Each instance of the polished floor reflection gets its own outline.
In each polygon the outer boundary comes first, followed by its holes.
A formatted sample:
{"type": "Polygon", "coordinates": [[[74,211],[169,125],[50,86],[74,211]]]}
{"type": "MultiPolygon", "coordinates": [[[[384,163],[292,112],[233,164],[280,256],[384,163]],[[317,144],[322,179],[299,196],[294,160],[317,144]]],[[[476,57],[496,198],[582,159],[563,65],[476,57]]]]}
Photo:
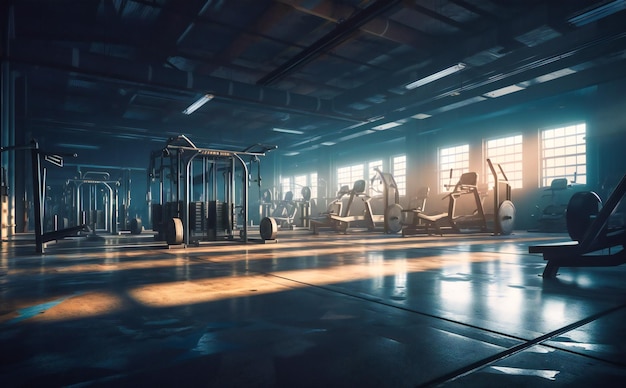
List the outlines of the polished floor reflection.
{"type": "Polygon", "coordinates": [[[507,237],[476,235],[402,237],[363,232],[346,235],[297,231],[280,233],[278,244],[215,243],[195,247],[170,249],[155,243],[150,234],[61,241],[47,247],[45,256],[36,255],[27,238],[3,243],[0,255],[0,386],[133,386],[302,387],[531,386],[622,386],[626,375],[626,266],[606,268],[562,268],[557,279],[547,280],[540,276],[546,263],[541,256],[528,254],[528,245],[569,239],[564,235],[519,232],[507,237]]]}

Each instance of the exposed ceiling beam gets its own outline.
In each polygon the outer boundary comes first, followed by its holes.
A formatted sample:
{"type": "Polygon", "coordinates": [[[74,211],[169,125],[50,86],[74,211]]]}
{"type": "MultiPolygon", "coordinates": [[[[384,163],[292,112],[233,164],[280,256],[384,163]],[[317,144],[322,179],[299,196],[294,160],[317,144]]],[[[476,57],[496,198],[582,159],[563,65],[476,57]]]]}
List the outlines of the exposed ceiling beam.
{"type": "MultiPolygon", "coordinates": [[[[433,50],[435,45],[434,38],[423,32],[407,26],[385,17],[375,17],[360,28],[360,31],[376,36],[398,43],[410,46],[420,51],[428,52],[433,50]]],[[[341,23],[343,18],[356,12],[356,8],[330,0],[321,0],[314,3],[314,7],[308,0],[276,0],[289,5],[300,12],[319,17],[333,23],[341,23]]]]}
{"type": "Polygon", "coordinates": [[[389,10],[402,0],[378,0],[373,4],[362,10],[338,25],[332,32],[326,35],[298,54],[268,74],[257,81],[257,85],[268,85],[285,76],[301,66],[316,58],[316,57],[346,40],[362,26],[377,16],[389,10]]]}
{"type": "Polygon", "coordinates": [[[21,45],[15,49],[10,57],[5,58],[11,62],[78,73],[109,81],[116,81],[138,86],[143,86],[190,92],[190,100],[194,93],[213,93],[216,98],[269,107],[274,109],[351,122],[361,122],[361,118],[336,112],[332,105],[332,101],[236,81],[210,76],[200,76],[163,67],[153,66],[90,53],[83,50],[49,46],[44,49],[29,49],[21,45]]]}

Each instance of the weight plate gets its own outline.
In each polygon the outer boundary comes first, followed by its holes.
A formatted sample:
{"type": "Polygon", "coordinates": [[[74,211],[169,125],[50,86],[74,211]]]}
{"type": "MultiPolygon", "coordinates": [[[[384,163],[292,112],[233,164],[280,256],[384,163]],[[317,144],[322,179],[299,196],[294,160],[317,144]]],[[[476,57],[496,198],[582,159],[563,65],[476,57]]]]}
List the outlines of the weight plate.
{"type": "Polygon", "coordinates": [[[263,240],[273,240],[276,238],[278,227],[275,219],[271,217],[265,217],[261,219],[260,226],[260,234],[263,240]]]}
{"type": "Polygon", "coordinates": [[[504,200],[499,206],[496,221],[498,225],[499,232],[503,235],[508,235],[512,233],[514,227],[515,219],[515,208],[514,203],[508,200],[504,200]]]}
{"type": "Polygon", "coordinates": [[[130,230],[131,234],[137,235],[142,233],[143,230],[142,221],[140,218],[135,218],[130,220],[130,230]]]}
{"type": "Polygon", "coordinates": [[[594,192],[591,191],[587,192],[577,192],[571,197],[566,210],[566,223],[568,232],[572,240],[579,241],[584,237],[584,235],[594,218],[598,213],[601,207],[602,202],[598,195],[594,192]]]}
{"type": "Polygon", "coordinates": [[[168,245],[178,245],[183,243],[184,236],[183,235],[183,226],[181,218],[172,218],[167,222],[166,235],[166,241],[168,245]]]}
{"type": "Polygon", "coordinates": [[[402,229],[402,207],[398,204],[393,204],[388,206],[385,213],[384,221],[386,225],[386,229],[388,233],[399,233],[402,229]]]}

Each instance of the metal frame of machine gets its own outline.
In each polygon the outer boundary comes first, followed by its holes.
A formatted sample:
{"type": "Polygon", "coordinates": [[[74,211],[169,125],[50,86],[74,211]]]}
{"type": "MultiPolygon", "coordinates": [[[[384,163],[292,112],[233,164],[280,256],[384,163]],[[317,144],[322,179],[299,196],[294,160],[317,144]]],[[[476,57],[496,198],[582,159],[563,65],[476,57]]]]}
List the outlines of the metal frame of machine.
{"type": "Polygon", "coordinates": [[[241,192],[239,209],[242,219],[239,236],[242,242],[248,242],[249,169],[244,158],[254,159],[277,147],[259,144],[240,151],[205,148],[198,147],[185,136],[182,135],[169,139],[165,147],[152,153],[148,175],[148,189],[147,198],[151,223],[157,232],[157,239],[166,241],[170,245],[181,244],[190,245],[193,236],[196,243],[206,239],[215,240],[222,237],[228,240],[235,240],[236,222],[235,204],[237,200],[236,183],[236,172],[238,165],[241,169],[241,192]],[[157,179],[159,183],[159,203],[153,203],[151,185],[157,179]],[[196,185],[196,177],[200,178],[201,201],[194,201],[192,190],[196,185]],[[194,231],[199,228],[204,235],[191,235],[192,224],[191,220],[192,214],[194,218],[194,231]],[[218,188],[218,172],[223,172],[221,197],[218,188]],[[197,204],[198,208],[191,212],[189,207],[197,204]],[[164,185],[169,180],[169,195],[164,185]],[[217,234],[218,229],[226,232],[223,236],[217,234]],[[196,167],[198,163],[193,162],[200,162],[200,170],[196,167]],[[255,147],[261,151],[254,151],[255,147]]]}
{"type": "MultiPolygon", "coordinates": [[[[460,233],[467,229],[472,231],[483,232],[488,232],[488,221],[486,217],[477,182],[478,173],[469,172],[463,174],[452,191],[443,198],[449,198],[448,212],[435,215],[427,215],[420,209],[413,209],[407,210],[414,215],[414,222],[402,229],[402,236],[435,232],[442,235],[444,231],[450,231],[454,233],[460,233]],[[463,195],[472,195],[476,206],[475,214],[469,224],[463,225],[462,216],[456,216],[456,200],[463,195]]],[[[488,166],[494,179],[493,202],[493,227],[492,234],[497,235],[508,235],[512,233],[515,219],[515,207],[511,199],[511,188],[508,179],[501,166],[498,164],[499,172],[494,166],[491,160],[487,159],[488,166]]]]}
{"type": "Polygon", "coordinates": [[[579,192],[570,199],[566,212],[568,231],[572,240],[564,243],[548,244],[529,246],[529,253],[541,253],[547,264],[543,272],[543,277],[548,279],[556,277],[558,269],[562,267],[589,267],[616,266],[626,263],[626,229],[623,225],[616,227],[610,226],[610,218],[616,212],[622,201],[626,196],[626,175],[624,175],[603,206],[599,197],[593,192],[579,192]]]}

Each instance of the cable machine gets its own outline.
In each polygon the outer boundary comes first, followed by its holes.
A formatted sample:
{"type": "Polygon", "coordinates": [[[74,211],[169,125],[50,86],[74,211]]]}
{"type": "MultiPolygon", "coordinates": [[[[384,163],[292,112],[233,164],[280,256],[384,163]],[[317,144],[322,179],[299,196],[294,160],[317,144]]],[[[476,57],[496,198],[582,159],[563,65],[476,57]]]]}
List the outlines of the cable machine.
{"type": "Polygon", "coordinates": [[[75,212],[74,217],[76,224],[85,224],[89,225],[93,231],[103,230],[115,235],[118,231],[117,213],[118,203],[118,189],[121,183],[117,180],[112,180],[108,172],[89,171],[84,173],[81,172],[78,178],[68,179],[66,182],[68,187],[73,184],[72,197],[77,205],[73,208],[75,212]]]}
{"type": "Polygon", "coordinates": [[[198,243],[202,241],[235,240],[239,231],[239,239],[244,242],[248,242],[248,199],[250,180],[248,164],[258,162],[258,158],[277,146],[256,145],[240,151],[199,148],[184,135],[168,139],[165,148],[152,152],[148,172],[148,188],[147,199],[149,211],[149,221],[159,241],[166,241],[168,245],[198,243]],[[153,191],[158,197],[153,202],[153,191]]]}

